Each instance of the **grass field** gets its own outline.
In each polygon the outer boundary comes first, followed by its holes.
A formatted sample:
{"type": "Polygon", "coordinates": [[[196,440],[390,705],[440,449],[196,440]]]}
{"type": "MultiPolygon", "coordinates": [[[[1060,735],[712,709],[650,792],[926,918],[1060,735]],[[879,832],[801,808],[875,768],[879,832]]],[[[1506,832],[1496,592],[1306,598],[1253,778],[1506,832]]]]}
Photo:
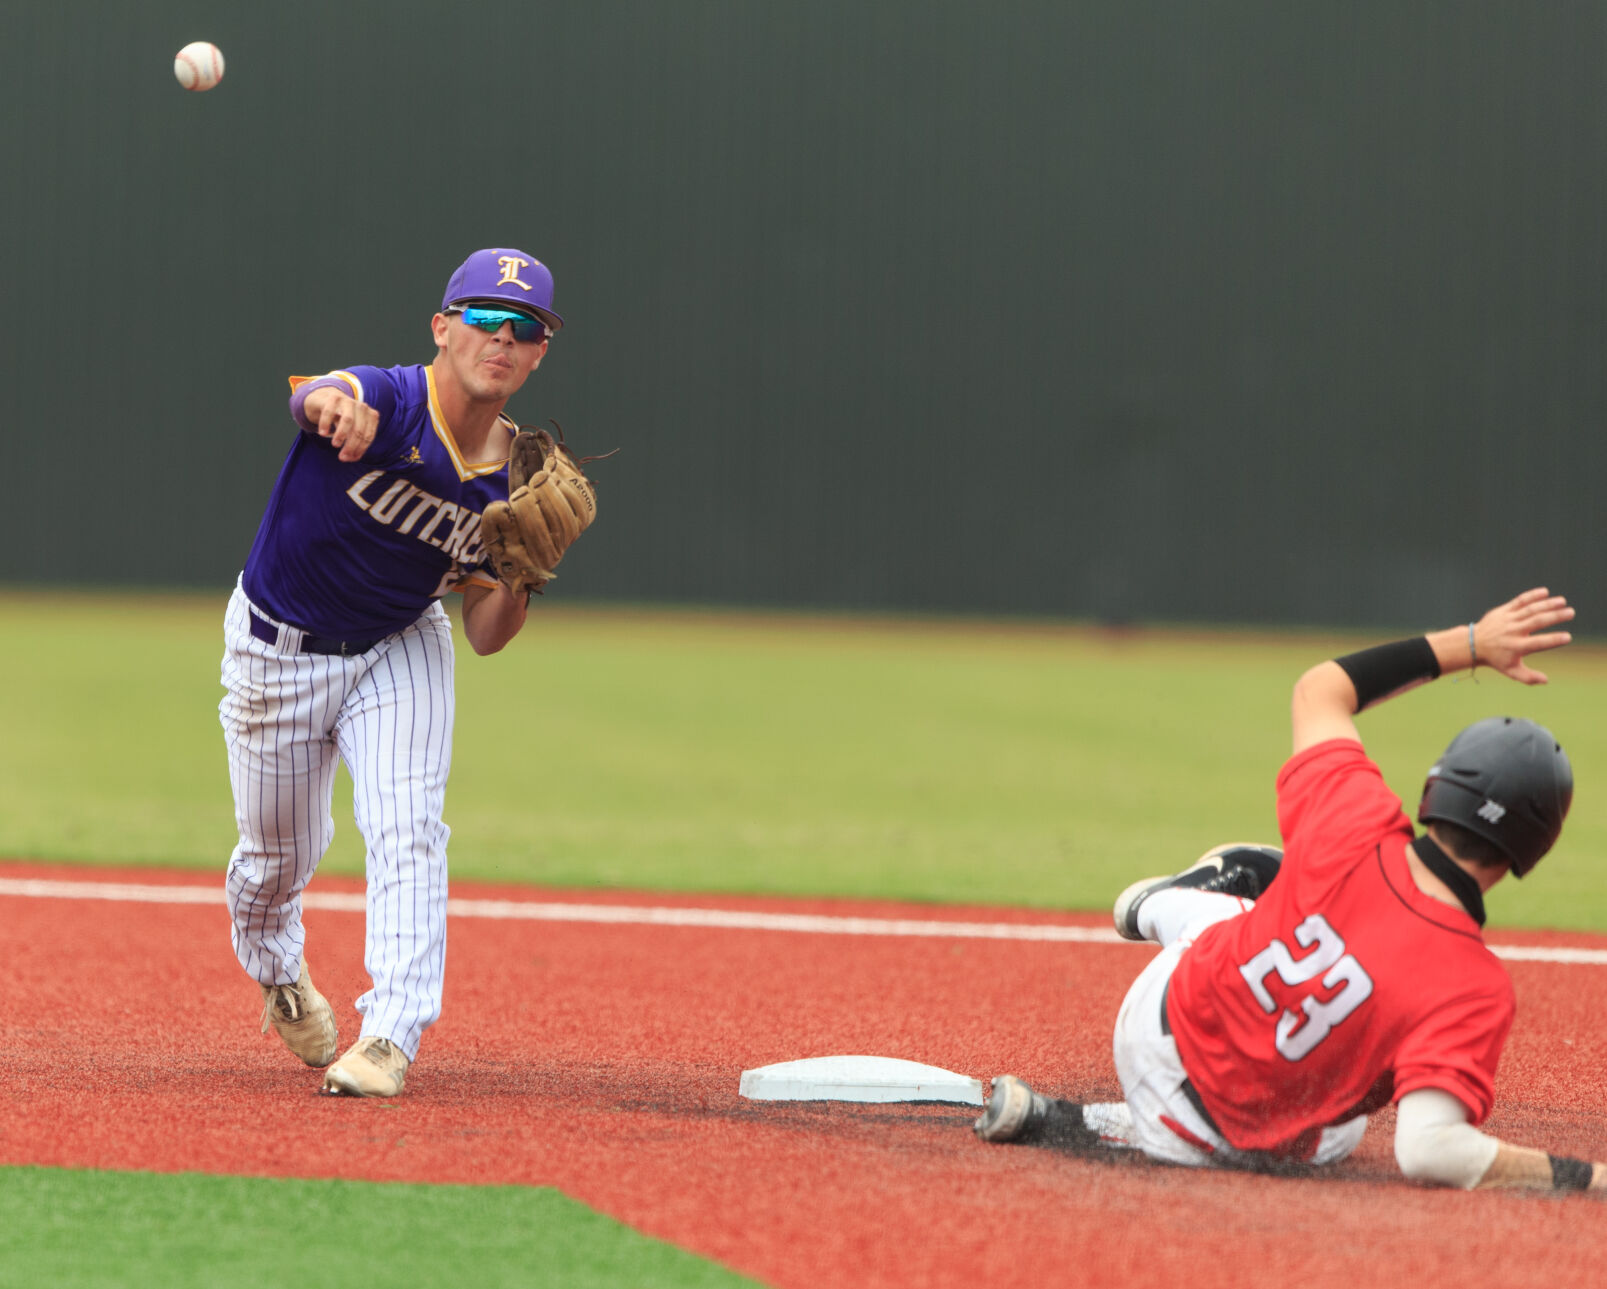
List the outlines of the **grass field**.
{"type": "Polygon", "coordinates": [[[547,1188],[473,1187],[20,1168],[0,1172],[0,1284],[57,1286],[159,1285],[169,1289],[207,1289],[241,1280],[243,1269],[261,1267],[276,1283],[306,1285],[367,1284],[377,1279],[420,1286],[451,1284],[473,1268],[468,1280],[477,1287],[655,1285],[668,1289],[735,1288],[753,1282],[666,1244],[648,1239],[547,1188]],[[540,1232],[540,1260],[532,1259],[532,1234],[540,1232]],[[116,1239],[93,1238],[111,1231],[116,1239]]]}
{"type": "MultiPolygon", "coordinates": [[[[887,897],[1099,910],[1133,877],[1172,868],[1222,839],[1275,839],[1273,779],[1286,752],[1288,687],[1306,665],[1360,642],[1337,635],[1154,630],[1116,633],[1059,625],[576,608],[538,601],[533,622],[504,653],[483,660],[460,648],[456,753],[448,802],[453,872],[463,877],[572,886],[887,897]]],[[[9,675],[0,758],[0,855],[99,864],[176,864],[220,873],[234,837],[217,704],[223,593],[147,598],[16,593],[0,596],[0,663],[9,675]]],[[[1607,898],[1596,875],[1607,841],[1607,796],[1592,789],[1607,765],[1607,653],[1581,644],[1545,660],[1554,684],[1530,690],[1497,677],[1442,682],[1362,716],[1362,730],[1394,788],[1413,802],[1427,766],[1459,726],[1495,711],[1529,715],[1552,727],[1572,755],[1579,787],[1563,842],[1531,881],[1504,884],[1491,901],[1494,923],[1579,929],[1607,928],[1607,898]]],[[[342,774],[327,872],[361,873],[361,851],[342,774]]]]}

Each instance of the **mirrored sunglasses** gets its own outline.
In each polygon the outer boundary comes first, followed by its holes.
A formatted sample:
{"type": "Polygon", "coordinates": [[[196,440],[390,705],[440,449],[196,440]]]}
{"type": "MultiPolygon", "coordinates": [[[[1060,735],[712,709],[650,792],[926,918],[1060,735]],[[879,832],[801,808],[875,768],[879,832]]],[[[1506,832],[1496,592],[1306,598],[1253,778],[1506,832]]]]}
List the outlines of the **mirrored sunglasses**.
{"type": "Polygon", "coordinates": [[[466,324],[494,335],[500,331],[503,325],[512,323],[514,340],[524,342],[537,342],[547,339],[551,333],[542,321],[520,312],[472,307],[455,307],[445,312],[460,315],[466,324]]]}

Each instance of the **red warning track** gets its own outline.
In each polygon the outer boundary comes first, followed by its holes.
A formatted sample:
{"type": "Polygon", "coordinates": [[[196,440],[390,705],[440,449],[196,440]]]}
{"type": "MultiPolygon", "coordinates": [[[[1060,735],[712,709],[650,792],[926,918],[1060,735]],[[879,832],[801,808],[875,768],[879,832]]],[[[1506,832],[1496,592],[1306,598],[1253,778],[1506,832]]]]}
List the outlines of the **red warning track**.
{"type": "MultiPolygon", "coordinates": [[[[316,1097],[319,1077],[258,1031],[258,992],[233,963],[222,906],[0,895],[0,986],[8,1003],[0,1043],[0,1163],[554,1187],[634,1227],[776,1285],[1245,1285],[1359,1286],[1383,1281],[1514,1287],[1596,1282],[1607,1262],[1607,1208],[1587,1197],[1433,1192],[1397,1181],[1390,1148],[1392,1115],[1380,1116],[1359,1154],[1322,1181],[1187,1172],[1116,1152],[1089,1157],[976,1143],[965,1107],[752,1104],[736,1094],[742,1069],[808,1056],[859,1053],[904,1057],[985,1078],[1010,1070],[1064,1096],[1117,1100],[1107,1036],[1123,991],[1150,951],[1131,945],[453,917],[445,1016],[428,1037],[403,1099],[383,1104],[316,1097]]],[[[1607,965],[1513,961],[1520,1015],[1502,1066],[1493,1132],[1556,1151],[1607,1159],[1607,965]]],[[[1103,926],[1103,919],[853,903],[559,893],[458,886],[456,898],[710,908],[948,921],[1103,926]]],[[[307,916],[311,960],[349,1041],[358,1031],[352,1000],[361,990],[362,913],[314,909],[307,916]]],[[[0,865],[0,878],[196,887],[198,875],[0,865]]],[[[1491,943],[1607,948],[1600,938],[1491,932],[1491,943]]],[[[358,885],[320,878],[317,893],[359,892],[358,885]]]]}

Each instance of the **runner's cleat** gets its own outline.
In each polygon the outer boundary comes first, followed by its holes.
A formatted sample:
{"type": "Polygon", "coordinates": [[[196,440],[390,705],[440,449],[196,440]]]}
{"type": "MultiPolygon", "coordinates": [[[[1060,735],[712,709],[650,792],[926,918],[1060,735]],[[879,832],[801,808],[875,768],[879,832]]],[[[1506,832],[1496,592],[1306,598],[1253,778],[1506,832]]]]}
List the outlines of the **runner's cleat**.
{"type": "Polygon", "coordinates": [[[1123,938],[1139,942],[1146,939],[1138,927],[1138,911],[1143,901],[1155,892],[1171,889],[1186,889],[1220,893],[1252,900],[1258,899],[1276,877],[1282,862],[1282,850],[1275,847],[1249,843],[1231,843],[1213,848],[1192,865],[1176,875],[1142,879],[1126,888],[1117,898],[1113,911],[1114,927],[1123,938]]]}
{"type": "Polygon", "coordinates": [[[972,1128],[980,1139],[993,1143],[1033,1141],[1090,1144],[1099,1137],[1085,1125],[1082,1106],[1078,1103],[1047,1097],[1034,1091],[1023,1081],[1012,1074],[994,1078],[989,1101],[972,1128]]]}

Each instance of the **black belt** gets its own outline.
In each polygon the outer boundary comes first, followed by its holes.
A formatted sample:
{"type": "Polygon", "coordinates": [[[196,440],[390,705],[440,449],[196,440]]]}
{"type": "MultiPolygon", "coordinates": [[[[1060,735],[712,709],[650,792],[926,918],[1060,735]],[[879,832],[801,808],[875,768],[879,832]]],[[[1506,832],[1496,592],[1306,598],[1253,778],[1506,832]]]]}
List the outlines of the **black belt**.
{"type": "MultiPolygon", "coordinates": [[[[344,640],[303,633],[300,652],[327,655],[353,656],[369,651],[384,640],[386,636],[365,640],[344,640]]],[[[279,628],[253,611],[248,613],[250,634],[265,643],[277,645],[279,628]]]]}
{"type": "MultiPolygon", "coordinates": [[[[1205,1106],[1197,1090],[1185,1074],[1180,1088],[1186,1098],[1204,1121],[1219,1136],[1223,1135],[1205,1106]]],[[[1163,1035],[1171,1036],[1171,1030],[1167,1014],[1167,1006],[1170,984],[1169,978],[1163,990],[1160,1006],[1160,1022],[1163,1035]]]]}

